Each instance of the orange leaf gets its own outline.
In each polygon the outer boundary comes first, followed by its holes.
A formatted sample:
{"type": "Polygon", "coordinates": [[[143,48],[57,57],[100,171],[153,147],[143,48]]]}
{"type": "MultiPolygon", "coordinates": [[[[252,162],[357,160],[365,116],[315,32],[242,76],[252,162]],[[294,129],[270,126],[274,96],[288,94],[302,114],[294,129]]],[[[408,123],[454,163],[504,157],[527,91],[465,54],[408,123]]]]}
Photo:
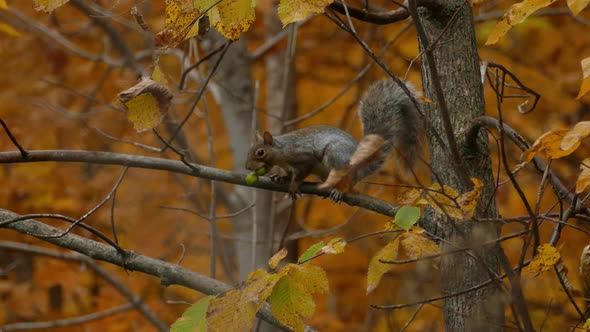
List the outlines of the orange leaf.
{"type": "Polygon", "coordinates": [[[586,190],[586,189],[590,184],[590,158],[586,158],[582,163],[580,166],[581,172],[576,182],[576,193],[580,193],[586,190]]]}
{"type": "Polygon", "coordinates": [[[525,162],[530,162],[536,154],[543,152],[551,159],[557,159],[568,155],[575,151],[580,144],[579,141],[566,150],[561,150],[561,142],[569,131],[568,129],[554,129],[544,134],[537,139],[531,148],[524,152],[523,151],[522,157],[525,162]]]}

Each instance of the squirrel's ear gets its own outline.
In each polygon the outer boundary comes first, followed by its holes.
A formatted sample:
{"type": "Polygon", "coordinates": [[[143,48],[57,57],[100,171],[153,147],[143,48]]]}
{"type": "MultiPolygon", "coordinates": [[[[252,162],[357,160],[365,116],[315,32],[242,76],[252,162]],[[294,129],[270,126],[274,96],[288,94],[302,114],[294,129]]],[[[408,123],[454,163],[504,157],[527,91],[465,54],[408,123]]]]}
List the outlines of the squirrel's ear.
{"type": "Polygon", "coordinates": [[[255,136],[255,140],[258,141],[263,141],[263,137],[258,130],[257,132],[256,130],[255,136]]]}
{"type": "Polygon", "coordinates": [[[272,145],[273,143],[273,136],[267,131],[265,131],[263,135],[263,140],[265,145],[272,145]]]}

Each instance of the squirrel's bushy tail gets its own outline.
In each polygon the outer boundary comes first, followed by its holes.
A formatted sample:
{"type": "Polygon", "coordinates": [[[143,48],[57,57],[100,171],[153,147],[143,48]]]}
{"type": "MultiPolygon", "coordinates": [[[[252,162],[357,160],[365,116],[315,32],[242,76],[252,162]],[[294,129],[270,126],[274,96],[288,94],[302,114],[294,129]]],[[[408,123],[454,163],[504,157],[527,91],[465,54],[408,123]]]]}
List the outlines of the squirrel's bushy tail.
{"type": "MultiPolygon", "coordinates": [[[[384,162],[388,152],[393,150],[397,168],[396,173],[407,176],[410,170],[414,168],[421,152],[422,138],[422,123],[418,111],[409,97],[395,82],[389,79],[385,79],[372,84],[360,102],[359,115],[362,123],[364,135],[375,134],[381,135],[386,141],[382,155],[357,175],[358,180],[378,170],[384,162]]],[[[416,96],[416,92],[412,85],[407,83],[408,89],[416,96]]]]}

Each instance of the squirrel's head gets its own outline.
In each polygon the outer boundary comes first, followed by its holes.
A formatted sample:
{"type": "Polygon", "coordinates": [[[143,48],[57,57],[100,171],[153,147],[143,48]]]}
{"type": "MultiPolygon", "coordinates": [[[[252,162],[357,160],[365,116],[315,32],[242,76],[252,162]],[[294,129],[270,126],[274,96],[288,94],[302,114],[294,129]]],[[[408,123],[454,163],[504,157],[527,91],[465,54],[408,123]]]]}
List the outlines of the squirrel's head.
{"type": "Polygon", "coordinates": [[[254,172],[264,166],[269,172],[273,165],[271,158],[270,150],[274,147],[273,136],[266,130],[262,136],[257,131],[256,135],[255,142],[250,148],[245,168],[254,172]]]}

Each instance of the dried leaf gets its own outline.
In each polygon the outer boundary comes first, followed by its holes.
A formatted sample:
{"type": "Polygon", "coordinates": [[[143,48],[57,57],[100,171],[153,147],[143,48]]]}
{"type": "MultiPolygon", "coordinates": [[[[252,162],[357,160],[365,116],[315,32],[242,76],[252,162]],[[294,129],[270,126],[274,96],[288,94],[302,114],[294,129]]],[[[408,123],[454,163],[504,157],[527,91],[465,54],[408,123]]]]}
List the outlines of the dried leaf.
{"type": "Polygon", "coordinates": [[[576,124],[573,129],[572,129],[566,133],[561,142],[560,147],[563,150],[568,150],[580,143],[580,141],[590,135],[590,121],[584,121],[576,124]]]}
{"type": "Polygon", "coordinates": [[[410,231],[404,232],[400,237],[399,255],[408,259],[415,259],[441,253],[438,245],[424,234],[424,229],[417,227],[413,227],[410,231]]]}
{"type": "Polygon", "coordinates": [[[140,132],[151,129],[158,125],[169,108],[173,96],[168,88],[148,78],[144,78],[136,85],[124,91],[119,94],[119,99],[125,106],[128,111],[128,117],[129,121],[133,122],[136,131],[140,132]]]}
{"type": "Polygon", "coordinates": [[[400,237],[396,235],[395,239],[390,242],[384,247],[375,255],[371,259],[368,269],[367,280],[367,294],[371,292],[377,288],[383,275],[391,269],[393,265],[380,262],[382,261],[393,261],[397,259],[399,250],[400,237]]]}
{"type": "Polygon", "coordinates": [[[568,155],[577,149],[580,144],[579,141],[566,150],[561,150],[561,143],[565,136],[570,131],[567,129],[554,129],[540,136],[535,142],[532,147],[522,153],[522,159],[527,163],[531,161],[537,153],[544,153],[548,158],[557,159],[568,155]]]}
{"type": "Polygon", "coordinates": [[[7,4],[6,1],[7,0],[0,0],[0,10],[7,10],[9,9],[7,4]]]}
{"type": "Polygon", "coordinates": [[[331,188],[336,188],[341,191],[347,191],[352,187],[352,183],[355,174],[358,169],[364,167],[377,158],[380,154],[385,140],[379,135],[371,134],[363,137],[359,143],[349,162],[349,166],[345,168],[333,169],[330,172],[327,179],[318,187],[322,189],[331,188]]]}
{"type": "Polygon", "coordinates": [[[422,198],[423,191],[416,188],[412,188],[412,189],[406,191],[400,194],[396,200],[394,201],[400,205],[411,205],[409,206],[415,205],[418,200],[422,198]]]}
{"type": "Polygon", "coordinates": [[[156,45],[159,47],[175,47],[183,41],[198,34],[198,28],[197,19],[200,15],[200,11],[194,7],[193,0],[166,0],[166,15],[165,28],[156,35],[156,45]]]}
{"type": "Polygon", "coordinates": [[[578,15],[590,2],[590,0],[567,0],[567,4],[570,9],[574,15],[578,15]]]}
{"type": "Polygon", "coordinates": [[[582,281],[583,291],[584,296],[586,299],[590,299],[590,245],[587,245],[583,250],[580,258],[579,273],[582,281]]]}
{"type": "Polygon", "coordinates": [[[273,255],[270,259],[268,263],[269,267],[274,270],[278,265],[286,256],[288,253],[287,249],[286,248],[282,248],[282,249],[273,255]]]}
{"type": "Polygon", "coordinates": [[[344,252],[344,249],[347,243],[344,239],[340,238],[332,238],[328,243],[328,244],[323,247],[322,246],[321,252],[328,254],[339,254],[344,252]]]}
{"type": "Polygon", "coordinates": [[[577,99],[581,98],[583,96],[589,91],[590,91],[590,57],[589,57],[582,60],[581,63],[583,75],[583,79],[578,96],[575,98],[577,99]]]}
{"type": "Polygon", "coordinates": [[[311,15],[324,13],[325,7],[331,4],[334,0],[280,0],[278,10],[279,17],[284,26],[290,23],[300,21],[311,15]]]}
{"type": "Polygon", "coordinates": [[[586,190],[586,189],[590,184],[590,158],[586,158],[582,163],[580,166],[581,172],[576,182],[576,193],[578,194],[586,190]]]}
{"type": "Polygon", "coordinates": [[[384,138],[382,136],[374,134],[370,134],[363,137],[360,141],[355,151],[351,157],[350,162],[350,167],[356,168],[364,166],[375,160],[380,155],[385,142],[384,138]]]}
{"type": "Polygon", "coordinates": [[[460,207],[456,201],[459,195],[454,189],[446,185],[442,186],[438,183],[435,183],[428,188],[428,193],[425,195],[429,205],[442,214],[445,214],[452,218],[461,220],[463,217],[463,213],[460,207]]]}
{"type": "Polygon", "coordinates": [[[497,24],[486,42],[486,45],[494,44],[499,41],[499,39],[505,35],[510,28],[524,21],[529,16],[538,10],[548,6],[557,0],[524,0],[522,2],[512,5],[497,24]]]}
{"type": "Polygon", "coordinates": [[[55,9],[67,3],[70,0],[34,0],[34,9],[38,11],[52,12],[55,9]]]}
{"type": "Polygon", "coordinates": [[[544,272],[548,271],[552,266],[556,264],[560,257],[560,256],[556,248],[550,244],[547,243],[542,245],[537,248],[537,255],[533,258],[528,267],[528,272],[537,275],[544,272]]]}
{"type": "Polygon", "coordinates": [[[474,185],[473,189],[471,191],[464,193],[458,197],[457,201],[461,208],[462,214],[463,219],[471,219],[475,210],[478,201],[480,196],[483,189],[483,183],[479,179],[475,178],[471,178],[474,185]]]}

